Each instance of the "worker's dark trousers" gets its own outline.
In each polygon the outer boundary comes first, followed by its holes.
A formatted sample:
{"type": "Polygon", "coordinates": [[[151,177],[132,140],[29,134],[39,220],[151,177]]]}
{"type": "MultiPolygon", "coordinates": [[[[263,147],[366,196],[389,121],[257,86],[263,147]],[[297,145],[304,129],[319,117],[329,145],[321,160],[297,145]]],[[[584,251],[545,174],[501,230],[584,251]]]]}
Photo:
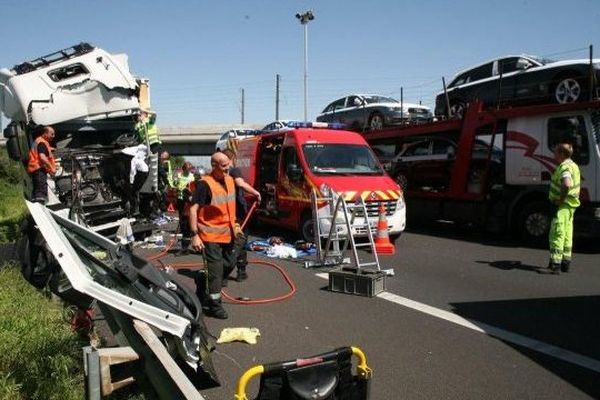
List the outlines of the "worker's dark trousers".
{"type": "Polygon", "coordinates": [[[205,247],[204,250],[205,259],[207,264],[208,278],[208,284],[209,294],[216,294],[220,293],[222,287],[223,277],[229,275],[235,266],[234,243],[214,243],[204,242],[205,247]]]}
{"type": "Polygon", "coordinates": [[[190,243],[191,239],[191,233],[189,224],[189,220],[188,216],[184,213],[185,207],[185,201],[182,199],[177,199],[177,207],[179,219],[179,228],[182,235],[181,246],[182,249],[187,249],[190,243]]]}
{"type": "Polygon", "coordinates": [[[32,185],[33,187],[31,201],[36,202],[45,203],[48,198],[48,194],[47,173],[41,168],[31,173],[32,185]]]}
{"type": "Polygon", "coordinates": [[[245,230],[243,235],[237,235],[234,242],[235,244],[236,266],[239,267],[245,268],[248,263],[247,258],[247,253],[246,246],[248,234],[245,230]]]}

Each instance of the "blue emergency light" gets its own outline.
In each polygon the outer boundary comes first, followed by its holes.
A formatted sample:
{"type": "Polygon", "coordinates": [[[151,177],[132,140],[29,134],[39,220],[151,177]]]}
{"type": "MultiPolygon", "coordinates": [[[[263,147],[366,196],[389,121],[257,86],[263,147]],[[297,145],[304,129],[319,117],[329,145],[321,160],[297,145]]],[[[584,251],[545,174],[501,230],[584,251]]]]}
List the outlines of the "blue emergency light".
{"type": "Polygon", "coordinates": [[[287,127],[292,128],[310,128],[317,129],[315,128],[328,129],[343,129],[346,127],[345,124],[339,123],[314,122],[307,122],[291,121],[286,124],[287,127]]]}

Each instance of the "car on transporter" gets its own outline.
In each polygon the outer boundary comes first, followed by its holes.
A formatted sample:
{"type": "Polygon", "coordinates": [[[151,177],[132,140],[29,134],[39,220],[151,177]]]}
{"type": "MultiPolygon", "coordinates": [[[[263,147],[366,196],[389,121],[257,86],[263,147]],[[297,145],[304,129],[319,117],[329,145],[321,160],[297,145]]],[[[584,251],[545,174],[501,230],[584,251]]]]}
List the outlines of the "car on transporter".
{"type": "Polygon", "coordinates": [[[555,61],[531,55],[509,55],[488,61],[457,73],[446,87],[446,94],[443,90],[436,95],[435,115],[441,116],[462,118],[467,105],[476,98],[487,106],[494,105],[507,106],[543,103],[571,103],[590,99],[590,91],[593,98],[598,95],[597,84],[600,80],[600,59],[587,59],[555,61]]]}
{"type": "Polygon", "coordinates": [[[418,104],[407,103],[401,102],[393,98],[379,95],[367,94],[353,94],[339,99],[328,104],[322,112],[316,119],[318,122],[339,123],[343,124],[350,129],[359,131],[368,130],[378,130],[388,126],[408,124],[409,123],[422,123],[432,121],[433,115],[429,107],[418,104]]]}

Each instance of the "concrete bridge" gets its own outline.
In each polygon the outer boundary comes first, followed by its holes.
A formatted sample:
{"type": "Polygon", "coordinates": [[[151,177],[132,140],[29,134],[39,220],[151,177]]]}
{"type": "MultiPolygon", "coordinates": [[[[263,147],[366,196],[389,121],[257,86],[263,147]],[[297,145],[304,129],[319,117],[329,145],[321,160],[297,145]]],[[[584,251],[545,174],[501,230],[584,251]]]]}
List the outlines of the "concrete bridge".
{"type": "Polygon", "coordinates": [[[264,125],[248,124],[223,124],[221,125],[199,125],[188,127],[158,127],[161,140],[163,144],[162,147],[174,155],[201,156],[206,156],[214,153],[216,141],[227,131],[233,129],[260,129],[264,125]]]}

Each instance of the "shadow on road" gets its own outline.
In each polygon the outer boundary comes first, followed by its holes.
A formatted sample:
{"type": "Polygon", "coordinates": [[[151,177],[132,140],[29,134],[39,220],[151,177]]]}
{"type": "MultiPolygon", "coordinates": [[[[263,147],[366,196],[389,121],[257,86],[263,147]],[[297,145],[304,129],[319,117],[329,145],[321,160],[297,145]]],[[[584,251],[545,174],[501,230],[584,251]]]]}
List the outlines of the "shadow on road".
{"type": "MultiPolygon", "coordinates": [[[[545,243],[535,246],[525,244],[515,236],[508,233],[493,233],[487,232],[483,229],[468,225],[457,224],[450,222],[421,221],[414,223],[407,228],[407,232],[468,242],[478,243],[486,245],[502,247],[521,247],[546,248],[547,244],[545,243]]],[[[575,238],[574,243],[574,250],[576,253],[589,254],[600,254],[600,247],[597,240],[586,238],[575,238]]]]}
{"type": "MultiPolygon", "coordinates": [[[[496,301],[457,303],[452,303],[455,313],[476,323],[481,323],[484,330],[489,325],[573,352],[596,360],[596,365],[600,365],[600,325],[598,321],[598,311],[600,307],[600,296],[566,297],[496,301]]],[[[500,338],[506,343],[556,375],[593,397],[600,398],[600,373],[509,342],[500,338]]]]}
{"type": "Polygon", "coordinates": [[[483,264],[487,264],[492,267],[503,270],[521,270],[533,272],[538,273],[545,273],[547,268],[542,268],[538,266],[534,266],[526,264],[524,264],[520,261],[510,260],[500,260],[498,261],[476,261],[476,263],[483,264]]]}

